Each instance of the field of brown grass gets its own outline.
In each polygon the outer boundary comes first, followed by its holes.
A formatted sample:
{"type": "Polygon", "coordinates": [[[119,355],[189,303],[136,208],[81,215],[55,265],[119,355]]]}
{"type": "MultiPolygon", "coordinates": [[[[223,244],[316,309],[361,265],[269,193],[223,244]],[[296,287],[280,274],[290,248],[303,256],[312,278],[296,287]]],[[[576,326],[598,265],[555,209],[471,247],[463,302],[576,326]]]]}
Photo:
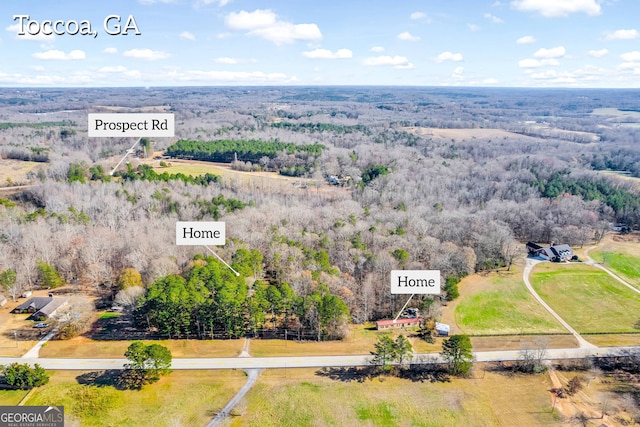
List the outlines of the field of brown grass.
{"type": "Polygon", "coordinates": [[[46,163],[33,162],[8,159],[0,159],[0,187],[8,185],[10,183],[28,183],[27,174],[35,169],[39,166],[46,167],[46,163]]]}

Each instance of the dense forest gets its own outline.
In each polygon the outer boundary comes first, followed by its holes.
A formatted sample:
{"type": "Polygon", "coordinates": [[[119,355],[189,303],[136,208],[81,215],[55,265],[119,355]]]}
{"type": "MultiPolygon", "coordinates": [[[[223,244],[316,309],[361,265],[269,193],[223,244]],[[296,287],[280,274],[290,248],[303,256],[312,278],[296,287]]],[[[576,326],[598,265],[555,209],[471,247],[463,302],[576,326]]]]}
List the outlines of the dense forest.
{"type": "MultiPolygon", "coordinates": [[[[393,316],[405,302],[389,294],[389,272],[394,269],[439,269],[449,284],[472,272],[507,267],[524,252],[523,241],[561,242],[580,247],[597,240],[617,222],[632,228],[640,226],[640,197],[636,177],[640,176],[640,112],[640,99],[635,91],[518,89],[317,87],[313,88],[221,88],[0,90],[0,160],[10,168],[30,167],[24,175],[9,176],[1,185],[29,184],[27,188],[0,193],[0,282],[8,295],[44,285],[52,268],[67,285],[126,303],[140,325],[170,336],[236,336],[263,329],[290,329],[320,339],[341,337],[346,320],[358,323],[393,316]],[[100,111],[103,105],[126,109],[157,106],[176,114],[176,138],[152,140],[153,148],[175,158],[233,163],[236,169],[293,175],[315,186],[259,185],[210,173],[194,176],[164,171],[149,158],[132,158],[111,177],[108,173],[131,145],[130,139],[87,138],[86,113],[100,111]],[[175,221],[218,220],[226,222],[227,245],[216,249],[222,258],[233,262],[243,273],[238,279],[200,247],[175,246],[175,221]],[[123,272],[133,270],[141,276],[138,286],[119,286],[123,272]],[[329,177],[350,177],[343,186],[328,185],[329,177]],[[241,261],[248,253],[261,262],[241,261]]],[[[454,298],[453,285],[441,296],[454,298]]],[[[439,304],[417,299],[416,304],[439,304]]]]}

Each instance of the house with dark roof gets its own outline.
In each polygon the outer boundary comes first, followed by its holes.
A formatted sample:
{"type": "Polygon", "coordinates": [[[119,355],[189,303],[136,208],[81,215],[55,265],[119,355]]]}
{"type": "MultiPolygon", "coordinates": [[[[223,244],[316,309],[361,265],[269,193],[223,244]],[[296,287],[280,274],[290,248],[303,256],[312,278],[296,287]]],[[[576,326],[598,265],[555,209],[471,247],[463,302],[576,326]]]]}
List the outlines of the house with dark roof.
{"type": "Polygon", "coordinates": [[[529,242],[525,245],[530,256],[538,256],[553,262],[562,262],[572,260],[573,252],[569,245],[563,244],[558,245],[554,244],[548,247],[543,247],[533,242],[529,242]]]}
{"type": "Polygon", "coordinates": [[[33,319],[37,320],[42,319],[47,319],[53,317],[59,308],[61,308],[69,302],[65,298],[47,297],[35,297],[28,300],[14,309],[11,313],[18,314],[31,313],[29,319],[33,319]]]}

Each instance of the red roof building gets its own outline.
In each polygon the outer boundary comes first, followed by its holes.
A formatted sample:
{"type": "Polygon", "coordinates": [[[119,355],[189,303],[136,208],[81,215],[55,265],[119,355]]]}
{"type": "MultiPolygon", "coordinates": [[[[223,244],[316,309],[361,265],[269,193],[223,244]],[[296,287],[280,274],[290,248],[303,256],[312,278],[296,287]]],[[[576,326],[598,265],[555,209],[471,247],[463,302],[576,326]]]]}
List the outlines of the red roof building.
{"type": "Polygon", "coordinates": [[[418,326],[421,320],[417,318],[401,318],[396,320],[381,320],[376,322],[376,329],[380,330],[387,329],[404,327],[409,326],[418,326]]]}

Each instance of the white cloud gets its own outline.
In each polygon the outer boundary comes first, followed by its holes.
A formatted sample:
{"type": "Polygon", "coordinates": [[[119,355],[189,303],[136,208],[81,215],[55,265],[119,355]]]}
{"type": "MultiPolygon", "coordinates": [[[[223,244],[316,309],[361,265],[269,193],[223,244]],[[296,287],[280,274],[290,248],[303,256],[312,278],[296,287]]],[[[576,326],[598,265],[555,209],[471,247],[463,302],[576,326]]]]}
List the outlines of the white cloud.
{"type": "Polygon", "coordinates": [[[256,35],[273,42],[278,45],[286,43],[290,43],[297,40],[305,40],[309,41],[322,39],[322,35],[317,25],[315,24],[293,24],[286,22],[277,22],[275,25],[254,30],[249,33],[251,35],[256,35]]]}
{"type": "Polygon", "coordinates": [[[58,50],[53,49],[43,52],[37,52],[31,55],[35,58],[43,60],[78,60],[85,59],[86,55],[84,51],[78,50],[73,50],[68,53],[58,50]]]}
{"type": "Polygon", "coordinates": [[[381,53],[379,52],[384,52],[384,47],[380,46],[375,46],[370,49],[370,52],[381,53]]]}
{"type": "Polygon", "coordinates": [[[498,84],[499,82],[499,80],[495,78],[487,78],[482,81],[483,84],[492,85],[498,84]]]}
{"type": "Polygon", "coordinates": [[[632,52],[627,52],[620,55],[620,57],[623,61],[628,62],[640,62],[640,51],[630,51],[632,52]]]}
{"type": "Polygon", "coordinates": [[[640,37],[640,33],[635,29],[622,29],[607,33],[605,37],[606,40],[628,40],[635,39],[640,37]]]}
{"type": "Polygon", "coordinates": [[[511,6],[518,10],[530,12],[537,12],[546,17],[564,17],[574,13],[585,13],[591,16],[599,15],[601,12],[601,6],[597,0],[515,0],[511,2],[511,6]]]}
{"type": "Polygon", "coordinates": [[[277,15],[269,9],[261,10],[263,9],[258,9],[252,12],[247,12],[243,10],[237,13],[233,12],[229,13],[225,18],[225,25],[232,30],[253,30],[270,26],[275,24],[277,19],[277,15]]]}
{"type": "Polygon", "coordinates": [[[454,69],[452,73],[451,78],[455,80],[462,80],[463,78],[464,67],[460,66],[454,69]]]}
{"type": "Polygon", "coordinates": [[[471,32],[472,31],[475,32],[475,31],[479,31],[481,28],[481,27],[475,24],[467,24],[467,26],[471,32]]]}
{"type": "Polygon", "coordinates": [[[137,59],[148,60],[150,61],[163,59],[167,58],[171,55],[165,52],[159,51],[154,51],[150,49],[133,49],[126,51],[122,54],[126,57],[137,59]]]}
{"type": "Polygon", "coordinates": [[[108,47],[103,50],[103,53],[111,54],[115,54],[118,53],[118,49],[113,47],[108,47]]]}
{"type": "Polygon", "coordinates": [[[167,77],[173,80],[183,82],[212,83],[225,83],[229,84],[238,83],[260,84],[267,83],[291,83],[298,79],[294,76],[288,76],[283,73],[267,73],[260,71],[247,72],[231,71],[209,71],[194,70],[182,72],[176,71],[169,73],[167,77]]]}
{"type": "Polygon", "coordinates": [[[440,62],[449,61],[458,62],[463,61],[463,55],[460,53],[453,53],[449,51],[447,51],[440,53],[436,58],[436,62],[440,62]]]}
{"type": "Polygon", "coordinates": [[[127,68],[123,66],[108,66],[98,69],[99,72],[108,73],[121,73],[127,71],[127,68]]]}
{"type": "Polygon", "coordinates": [[[302,52],[302,55],[308,58],[315,59],[347,59],[353,57],[352,51],[348,49],[340,49],[335,52],[325,49],[314,49],[316,50],[302,52]]]}
{"type": "Polygon", "coordinates": [[[309,41],[318,40],[322,38],[321,32],[316,24],[295,24],[279,20],[276,14],[268,9],[263,10],[259,9],[252,12],[242,11],[229,13],[225,18],[225,24],[230,30],[247,31],[247,35],[253,35],[261,37],[278,45],[293,42],[297,40],[305,40],[309,41]]]}
{"type": "Polygon", "coordinates": [[[184,31],[178,36],[182,39],[188,40],[195,41],[196,39],[195,35],[187,31],[184,31]]]}
{"type": "Polygon", "coordinates": [[[598,50],[589,50],[588,53],[591,56],[596,58],[600,58],[608,54],[608,50],[605,48],[598,50]]]}
{"type": "Polygon", "coordinates": [[[535,37],[531,36],[532,35],[528,35],[518,38],[516,41],[517,44],[530,44],[535,42],[536,41],[535,37]]]}
{"type": "Polygon", "coordinates": [[[230,0],[198,0],[194,2],[194,7],[198,8],[203,6],[207,6],[211,4],[215,4],[219,7],[223,7],[230,3],[232,1],[230,0]]]}
{"type": "Polygon", "coordinates": [[[27,32],[22,35],[18,34],[21,30],[19,22],[15,24],[7,27],[6,26],[6,31],[14,33],[16,37],[16,39],[20,40],[33,41],[41,41],[52,42],[55,40],[55,36],[53,34],[49,35],[46,35],[41,32],[35,35],[32,35],[27,32]]]}
{"type": "Polygon", "coordinates": [[[227,57],[220,57],[215,59],[215,62],[224,64],[228,64],[232,65],[240,63],[239,62],[239,60],[235,58],[227,57]]]}
{"type": "Polygon", "coordinates": [[[398,33],[397,37],[399,40],[415,42],[419,41],[421,38],[418,36],[413,35],[408,32],[403,32],[399,34],[398,33]]]}
{"type": "Polygon", "coordinates": [[[415,67],[406,57],[402,56],[378,56],[376,57],[370,57],[364,60],[364,65],[371,66],[375,66],[390,65],[395,68],[404,69],[410,69],[415,67]]]}
{"type": "Polygon", "coordinates": [[[517,65],[521,68],[536,68],[542,66],[541,62],[535,59],[528,58],[526,59],[520,60],[517,65]]]}
{"type": "Polygon", "coordinates": [[[485,13],[483,16],[487,19],[491,20],[493,23],[497,24],[504,23],[504,20],[498,17],[493,15],[490,13],[485,13]]]}
{"type": "Polygon", "coordinates": [[[412,20],[419,20],[423,21],[427,23],[431,23],[431,19],[430,18],[427,14],[423,12],[418,11],[416,12],[411,13],[410,18],[412,20]]]}
{"type": "Polygon", "coordinates": [[[533,54],[536,58],[555,59],[564,57],[566,53],[566,49],[562,46],[558,46],[553,48],[548,49],[544,48],[541,48],[533,54]]]}

